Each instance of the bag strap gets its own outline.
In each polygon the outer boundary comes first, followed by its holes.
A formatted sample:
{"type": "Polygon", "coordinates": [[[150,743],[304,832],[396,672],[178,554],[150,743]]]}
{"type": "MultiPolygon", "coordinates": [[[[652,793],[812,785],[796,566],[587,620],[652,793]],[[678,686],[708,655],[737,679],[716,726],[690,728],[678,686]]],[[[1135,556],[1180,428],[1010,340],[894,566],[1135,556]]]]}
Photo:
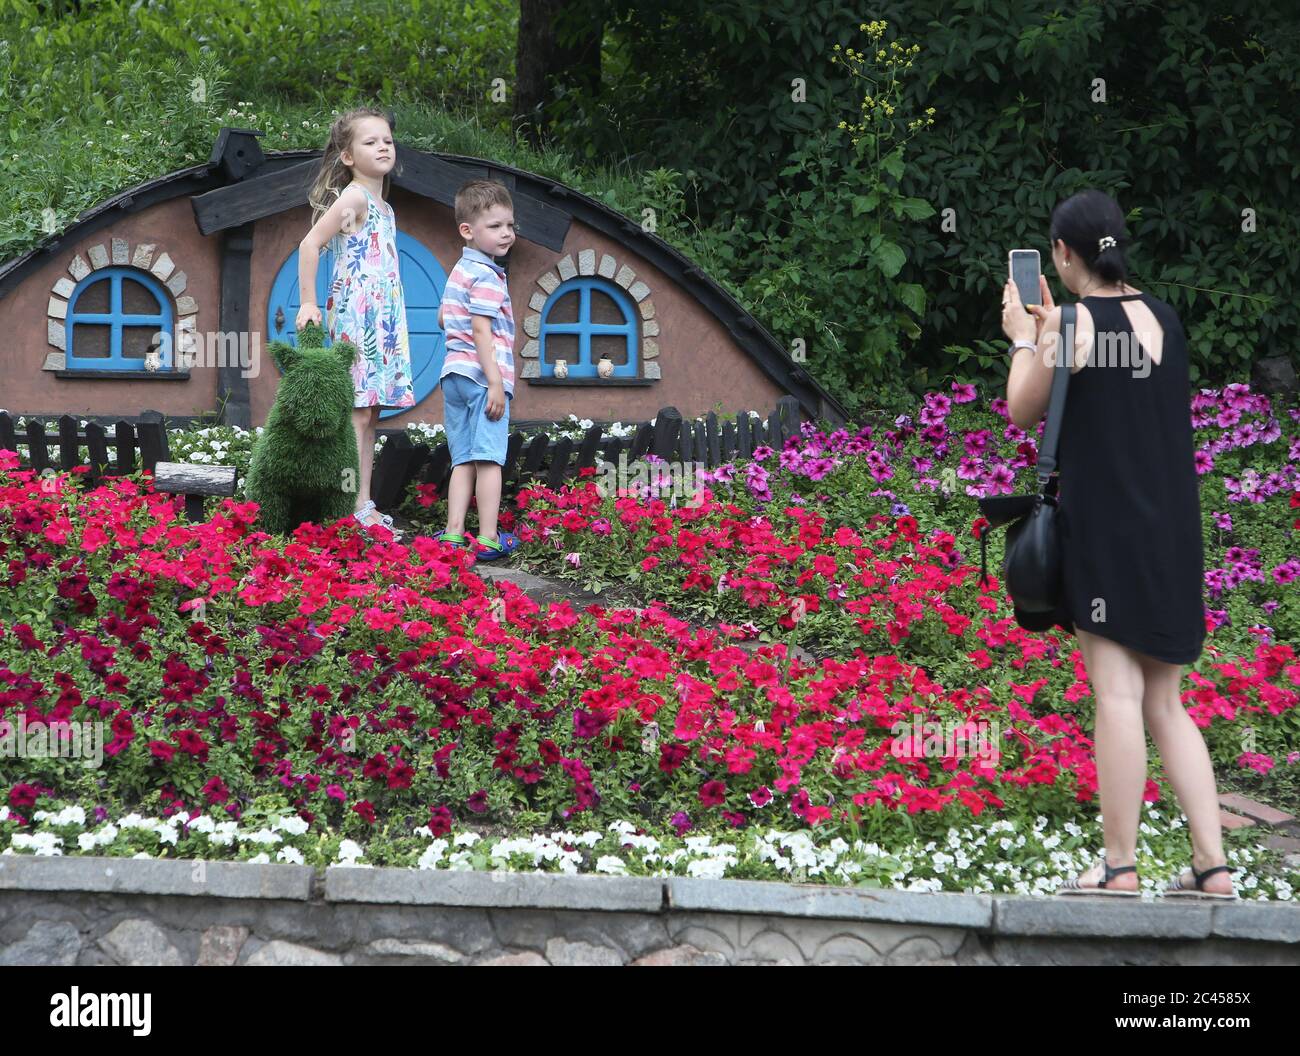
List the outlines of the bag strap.
{"type": "Polygon", "coordinates": [[[1074,360],[1076,311],[1076,305],[1062,305],[1061,324],[1061,336],[1050,394],[1043,443],[1038,454],[1038,474],[1040,487],[1045,489],[1050,478],[1057,468],[1056,457],[1068,385],[1074,360]]]}

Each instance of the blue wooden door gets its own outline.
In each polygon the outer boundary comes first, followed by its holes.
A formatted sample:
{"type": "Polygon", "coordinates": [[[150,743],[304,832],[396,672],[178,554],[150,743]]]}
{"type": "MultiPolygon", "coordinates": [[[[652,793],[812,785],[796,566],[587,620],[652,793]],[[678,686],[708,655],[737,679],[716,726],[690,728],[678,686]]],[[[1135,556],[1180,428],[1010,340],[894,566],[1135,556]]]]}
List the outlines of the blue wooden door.
{"type": "MultiPolygon", "coordinates": [[[[445,355],[444,335],[436,320],[447,276],[434,255],[417,240],[404,232],[397,231],[397,245],[411,351],[413,385],[416,408],[436,387],[445,355]]],[[[267,328],[268,340],[284,340],[296,346],[295,321],[299,307],[298,254],[296,249],[286,260],[276,275],[268,305],[267,328]]],[[[317,304],[321,307],[323,327],[327,322],[325,311],[329,284],[333,271],[333,252],[327,249],[321,256],[317,272],[317,304]]],[[[406,413],[414,408],[381,409],[380,420],[406,413]]]]}

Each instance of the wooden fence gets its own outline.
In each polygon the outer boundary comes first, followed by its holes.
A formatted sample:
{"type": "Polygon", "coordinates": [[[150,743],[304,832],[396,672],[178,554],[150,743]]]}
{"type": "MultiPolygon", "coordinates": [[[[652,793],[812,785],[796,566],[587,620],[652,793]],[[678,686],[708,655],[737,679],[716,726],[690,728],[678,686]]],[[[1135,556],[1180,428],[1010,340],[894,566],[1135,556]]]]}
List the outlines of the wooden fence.
{"type": "MultiPolygon", "coordinates": [[[[524,485],[539,481],[555,488],[577,478],[580,469],[605,461],[617,466],[622,454],[629,465],[651,454],[667,462],[701,464],[711,469],[738,458],[749,458],[757,447],[765,444],[780,451],[788,437],[798,435],[801,415],[797,399],[783,396],[765,421],[754,412],[740,412],[735,422],[720,422],[712,411],[702,419],[685,421],[675,407],[661,408],[654,423],[643,422],[632,436],[604,440],[602,427],[594,424],[581,439],[553,439],[543,432],[528,438],[518,430],[510,433],[503,473],[503,494],[514,494],[524,485]]],[[[89,488],[105,477],[124,475],[141,470],[154,471],[157,464],[171,459],[165,424],[162,414],[146,410],[135,424],[119,421],[110,430],[91,421],[81,428],[73,416],[60,416],[55,435],[48,435],[44,423],[29,419],[19,434],[10,415],[0,412],[0,449],[16,451],[19,443],[28,445],[27,465],[39,473],[48,468],[68,471],[79,465],[91,466],[81,481],[89,488]],[[79,448],[87,448],[88,460],[81,457],[79,448]]],[[[375,462],[370,493],[380,510],[397,507],[412,482],[434,485],[439,495],[445,497],[452,470],[450,449],[445,441],[433,447],[413,443],[404,431],[389,436],[375,462]]]]}
{"type": "Polygon", "coordinates": [[[66,415],[59,417],[54,435],[47,434],[45,424],[29,418],[22,433],[17,432],[12,416],[0,412],[0,450],[17,451],[18,444],[27,444],[29,453],[24,463],[39,474],[48,468],[67,471],[84,464],[90,467],[82,479],[85,486],[91,487],[104,477],[128,475],[144,468],[152,472],[159,461],[167,461],[170,457],[164,420],[160,412],[144,411],[135,425],[120,419],[110,430],[92,421],[80,428],[76,418],[66,415]],[[89,457],[83,460],[78,450],[84,446],[89,457]]]}
{"type": "MultiPolygon", "coordinates": [[[[782,397],[766,421],[754,412],[739,412],[736,421],[720,423],[715,412],[697,420],[684,421],[675,407],[665,407],[657,413],[654,423],[643,422],[633,435],[602,442],[602,427],[594,424],[580,440],[566,437],[554,440],[542,432],[529,439],[516,430],[510,434],[503,471],[503,495],[514,494],[527,483],[542,482],[555,489],[577,478],[579,470],[606,461],[617,467],[622,453],[628,465],[650,454],[665,461],[700,464],[712,469],[738,458],[750,458],[755,448],[766,444],[779,451],[789,437],[798,435],[800,419],[799,402],[793,397],[782,397]]],[[[439,496],[445,496],[452,471],[450,449],[445,441],[434,447],[412,443],[407,434],[400,433],[388,438],[376,462],[370,492],[379,509],[390,509],[399,504],[411,482],[434,485],[439,496]]]]}

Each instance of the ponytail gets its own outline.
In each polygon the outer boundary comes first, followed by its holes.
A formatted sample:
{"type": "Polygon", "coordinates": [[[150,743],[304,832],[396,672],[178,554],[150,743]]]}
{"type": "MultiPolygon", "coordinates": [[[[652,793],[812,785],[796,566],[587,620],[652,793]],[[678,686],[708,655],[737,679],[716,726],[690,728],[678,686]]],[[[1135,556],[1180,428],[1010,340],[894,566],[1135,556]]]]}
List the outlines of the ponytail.
{"type": "Polygon", "coordinates": [[[1089,189],[1078,193],[1060,202],[1052,212],[1049,236],[1053,244],[1059,239],[1075,251],[1103,283],[1117,284],[1127,280],[1128,268],[1123,249],[1132,242],[1128,235],[1122,210],[1114,199],[1101,191],[1089,189]]]}

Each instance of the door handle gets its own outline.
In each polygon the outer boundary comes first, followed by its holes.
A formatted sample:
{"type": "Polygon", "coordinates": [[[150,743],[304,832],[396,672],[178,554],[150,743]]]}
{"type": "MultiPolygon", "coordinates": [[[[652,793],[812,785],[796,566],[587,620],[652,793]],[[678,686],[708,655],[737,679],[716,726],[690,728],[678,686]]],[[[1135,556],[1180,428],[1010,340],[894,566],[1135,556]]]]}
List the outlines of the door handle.
{"type": "Polygon", "coordinates": [[[275,321],[277,335],[282,329],[284,324],[285,318],[283,310],[283,306],[278,306],[274,321],[275,321]]]}

